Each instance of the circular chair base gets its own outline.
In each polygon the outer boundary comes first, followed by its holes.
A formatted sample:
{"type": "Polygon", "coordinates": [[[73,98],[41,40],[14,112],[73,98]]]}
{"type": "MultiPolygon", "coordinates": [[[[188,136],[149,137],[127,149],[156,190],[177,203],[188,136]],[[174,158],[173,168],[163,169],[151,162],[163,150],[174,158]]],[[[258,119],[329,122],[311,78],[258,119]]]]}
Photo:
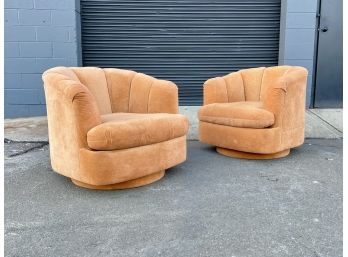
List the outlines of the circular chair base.
{"type": "Polygon", "coordinates": [[[230,157],[246,159],[272,159],[281,158],[286,156],[290,153],[290,149],[287,149],[276,153],[268,154],[261,154],[244,152],[235,150],[218,147],[216,147],[216,151],[221,154],[230,157]]]}
{"type": "Polygon", "coordinates": [[[80,187],[91,189],[102,190],[126,189],[138,187],[146,185],[154,182],[160,179],[164,176],[165,172],[165,170],[163,170],[158,172],[142,177],[136,179],[123,182],[114,184],[106,185],[92,185],[88,184],[72,179],[71,179],[74,184],[80,187]]]}

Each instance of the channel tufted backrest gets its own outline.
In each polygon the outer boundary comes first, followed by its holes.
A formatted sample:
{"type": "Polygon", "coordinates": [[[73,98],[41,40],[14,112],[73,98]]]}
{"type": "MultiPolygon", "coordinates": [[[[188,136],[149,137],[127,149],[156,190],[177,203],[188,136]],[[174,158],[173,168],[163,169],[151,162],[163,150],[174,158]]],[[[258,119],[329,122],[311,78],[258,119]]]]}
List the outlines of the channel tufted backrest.
{"type": "Polygon", "coordinates": [[[129,101],[131,84],[134,77],[137,73],[133,71],[113,68],[104,68],[105,76],[107,81],[109,94],[110,98],[112,112],[129,112],[129,101]]]}
{"type": "Polygon", "coordinates": [[[246,69],[231,73],[223,77],[214,79],[220,79],[224,82],[220,83],[221,87],[221,91],[225,91],[227,96],[226,102],[247,101],[263,101],[267,99],[267,93],[269,90],[275,83],[277,79],[281,79],[281,77],[294,67],[288,66],[278,66],[276,67],[271,67],[267,68],[263,67],[246,69]]]}
{"type": "Polygon", "coordinates": [[[76,75],[81,83],[88,88],[91,93],[95,98],[100,112],[102,114],[107,114],[112,113],[111,104],[108,89],[108,85],[106,77],[103,69],[94,67],[89,67],[77,68],[73,67],[75,68],[70,68],[76,75]]]}
{"type": "Polygon", "coordinates": [[[175,113],[178,112],[172,109],[173,106],[177,106],[177,102],[170,102],[174,100],[178,100],[168,95],[177,94],[177,87],[173,82],[157,79],[151,76],[142,73],[138,73],[133,71],[113,68],[104,69],[107,82],[111,105],[112,112],[148,113],[161,112],[175,113]]]}
{"type": "MultiPolygon", "coordinates": [[[[142,73],[137,73],[133,71],[117,69],[113,68],[109,68],[104,70],[107,78],[112,109],[112,112],[121,112],[142,113],[146,113],[151,112],[149,102],[155,93],[157,88],[164,82],[162,81],[142,73]]],[[[164,99],[159,99],[157,100],[161,101],[164,99]]]]}
{"type": "Polygon", "coordinates": [[[228,100],[228,102],[243,101],[259,101],[260,99],[261,88],[263,77],[264,72],[266,68],[262,67],[256,68],[246,69],[231,73],[221,78],[225,81],[228,100]]]}
{"type": "Polygon", "coordinates": [[[63,67],[57,67],[53,72],[66,75],[86,86],[95,99],[99,108],[100,114],[108,114],[114,112],[129,112],[129,104],[132,81],[137,73],[133,71],[111,68],[104,69],[95,67],[73,67],[69,68],[63,67]]]}
{"type": "Polygon", "coordinates": [[[58,77],[62,80],[71,80],[71,82],[75,81],[80,84],[84,85],[94,97],[96,101],[100,114],[107,114],[112,112],[106,77],[103,69],[92,67],[77,68],[75,67],[67,68],[69,67],[56,67],[48,70],[43,74],[57,74],[62,76],[58,77]]]}
{"type": "Polygon", "coordinates": [[[264,72],[266,68],[262,67],[258,68],[253,68],[241,70],[239,72],[241,76],[243,81],[245,97],[245,101],[258,101],[260,100],[260,96],[261,88],[264,72]]]}
{"type": "Polygon", "coordinates": [[[51,68],[50,72],[61,74],[86,86],[95,99],[99,108],[100,114],[107,114],[115,112],[130,112],[147,113],[147,104],[143,104],[150,96],[150,89],[155,80],[154,78],[141,73],[137,73],[133,71],[113,68],[108,68],[104,69],[95,67],[75,67],[69,68],[63,67],[59,67],[52,70],[51,68]]]}
{"type": "Polygon", "coordinates": [[[177,97],[172,97],[177,95],[177,87],[173,82],[157,79],[142,73],[138,73],[133,71],[113,68],[81,67],[58,67],[46,71],[46,74],[53,73],[57,75],[61,75],[60,79],[75,81],[87,88],[89,92],[94,98],[97,106],[101,115],[119,112],[144,113],[162,112],[173,113],[177,113],[177,97]]]}

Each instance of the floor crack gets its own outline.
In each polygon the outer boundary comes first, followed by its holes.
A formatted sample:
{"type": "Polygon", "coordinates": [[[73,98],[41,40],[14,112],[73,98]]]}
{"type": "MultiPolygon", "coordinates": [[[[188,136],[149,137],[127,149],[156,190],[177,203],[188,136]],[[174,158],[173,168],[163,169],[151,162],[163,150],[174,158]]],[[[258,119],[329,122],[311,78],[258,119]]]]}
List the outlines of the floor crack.
{"type": "Polygon", "coordinates": [[[41,148],[49,144],[49,142],[47,141],[15,141],[10,139],[4,138],[4,143],[7,144],[19,143],[22,144],[28,143],[37,144],[37,145],[30,147],[29,148],[22,151],[18,152],[8,155],[8,157],[13,157],[17,156],[22,155],[29,152],[34,150],[37,149],[41,148]]]}

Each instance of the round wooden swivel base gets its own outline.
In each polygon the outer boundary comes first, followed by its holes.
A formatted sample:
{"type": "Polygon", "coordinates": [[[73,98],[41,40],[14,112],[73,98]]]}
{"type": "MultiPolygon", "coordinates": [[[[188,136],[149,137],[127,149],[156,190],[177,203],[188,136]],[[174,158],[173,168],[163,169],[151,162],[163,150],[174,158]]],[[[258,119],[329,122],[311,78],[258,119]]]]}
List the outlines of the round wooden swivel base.
{"type": "Polygon", "coordinates": [[[221,154],[226,156],[231,157],[246,159],[272,159],[281,158],[286,156],[290,153],[290,149],[287,149],[276,153],[270,154],[261,154],[244,152],[235,150],[217,147],[216,146],[216,151],[221,154]]]}
{"type": "Polygon", "coordinates": [[[103,190],[126,189],[138,187],[146,185],[154,182],[160,179],[164,176],[165,172],[165,170],[163,170],[158,172],[142,177],[136,179],[123,182],[114,184],[106,185],[92,185],[88,184],[72,179],[71,179],[74,184],[80,187],[91,189],[102,190],[103,190]]]}

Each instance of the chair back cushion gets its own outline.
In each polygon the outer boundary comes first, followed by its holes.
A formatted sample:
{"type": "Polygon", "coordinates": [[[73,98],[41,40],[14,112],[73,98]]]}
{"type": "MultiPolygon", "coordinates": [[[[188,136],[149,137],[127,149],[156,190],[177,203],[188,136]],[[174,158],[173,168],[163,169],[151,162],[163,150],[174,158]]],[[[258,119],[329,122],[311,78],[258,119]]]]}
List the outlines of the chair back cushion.
{"type": "Polygon", "coordinates": [[[95,98],[101,114],[106,114],[112,112],[111,108],[111,104],[108,90],[108,86],[105,74],[103,69],[94,67],[84,67],[82,68],[71,68],[78,78],[80,82],[88,88],[91,93],[95,98]]]}

